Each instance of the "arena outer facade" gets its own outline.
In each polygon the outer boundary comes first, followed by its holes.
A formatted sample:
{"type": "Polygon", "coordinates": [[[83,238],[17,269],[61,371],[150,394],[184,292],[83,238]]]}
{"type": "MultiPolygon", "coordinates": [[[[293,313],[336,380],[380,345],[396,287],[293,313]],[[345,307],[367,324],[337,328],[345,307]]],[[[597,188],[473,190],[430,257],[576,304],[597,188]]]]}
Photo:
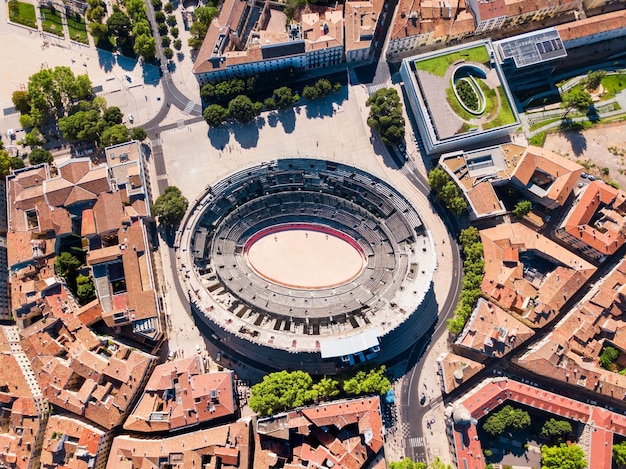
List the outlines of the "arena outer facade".
{"type": "Polygon", "coordinates": [[[329,161],[299,158],[273,161],[242,170],[211,186],[192,204],[177,236],[177,258],[180,280],[189,297],[193,313],[226,348],[254,362],[278,369],[302,369],[317,374],[330,374],[345,366],[365,361],[387,362],[406,351],[434,325],[438,310],[434,297],[432,281],[437,261],[433,243],[417,212],[404,197],[383,181],[357,168],[329,161]],[[357,276],[339,285],[313,289],[301,289],[268,280],[257,273],[246,259],[247,248],[260,233],[272,232],[272,228],[291,229],[303,226],[342,237],[364,255],[365,266],[357,276]]]}

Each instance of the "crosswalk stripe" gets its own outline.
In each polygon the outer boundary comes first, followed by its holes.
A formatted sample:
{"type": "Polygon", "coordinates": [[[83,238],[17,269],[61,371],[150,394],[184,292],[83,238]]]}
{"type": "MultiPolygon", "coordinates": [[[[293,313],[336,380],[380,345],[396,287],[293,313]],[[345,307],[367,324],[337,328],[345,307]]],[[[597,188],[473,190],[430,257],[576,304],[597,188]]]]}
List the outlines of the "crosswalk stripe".
{"type": "Polygon", "coordinates": [[[409,439],[409,443],[411,447],[421,447],[425,446],[425,441],[423,437],[414,437],[409,439]]]}

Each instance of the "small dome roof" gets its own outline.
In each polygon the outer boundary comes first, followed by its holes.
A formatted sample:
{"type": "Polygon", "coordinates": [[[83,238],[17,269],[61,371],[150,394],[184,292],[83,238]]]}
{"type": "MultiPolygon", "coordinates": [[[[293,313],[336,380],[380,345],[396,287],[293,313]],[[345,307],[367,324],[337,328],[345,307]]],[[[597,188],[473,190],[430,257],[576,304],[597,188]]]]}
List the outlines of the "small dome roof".
{"type": "Polygon", "coordinates": [[[468,425],[472,423],[472,418],[471,414],[467,408],[460,404],[454,406],[452,417],[455,424],[460,425],[468,425]]]}

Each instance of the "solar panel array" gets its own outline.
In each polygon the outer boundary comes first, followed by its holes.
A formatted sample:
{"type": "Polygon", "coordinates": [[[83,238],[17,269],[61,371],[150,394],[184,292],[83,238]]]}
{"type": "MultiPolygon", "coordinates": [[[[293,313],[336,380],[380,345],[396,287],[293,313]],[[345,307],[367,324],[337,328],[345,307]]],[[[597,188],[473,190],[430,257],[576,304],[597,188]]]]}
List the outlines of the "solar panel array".
{"type": "Polygon", "coordinates": [[[565,57],[567,53],[558,32],[555,28],[550,28],[517,36],[497,42],[496,44],[500,51],[503,59],[513,58],[517,68],[520,68],[555,59],[565,57]]]}

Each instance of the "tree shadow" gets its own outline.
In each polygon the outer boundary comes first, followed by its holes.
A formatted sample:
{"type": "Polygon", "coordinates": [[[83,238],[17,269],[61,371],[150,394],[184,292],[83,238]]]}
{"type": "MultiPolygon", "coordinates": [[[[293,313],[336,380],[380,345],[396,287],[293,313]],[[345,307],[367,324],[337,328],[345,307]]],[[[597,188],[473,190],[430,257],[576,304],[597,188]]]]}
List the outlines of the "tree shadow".
{"type": "Polygon", "coordinates": [[[97,51],[100,69],[101,68],[106,72],[112,71],[113,67],[116,62],[115,55],[110,52],[98,48],[97,51]]]}
{"type": "Polygon", "coordinates": [[[273,111],[267,114],[267,122],[270,127],[275,127],[278,125],[279,119],[278,113],[274,111],[273,111]]]}
{"type": "Polygon", "coordinates": [[[170,60],[167,65],[168,71],[171,73],[175,72],[177,68],[177,66],[175,62],[170,60]]]}
{"type": "Polygon", "coordinates": [[[569,143],[575,156],[582,156],[587,149],[587,142],[585,137],[582,131],[585,127],[579,123],[572,123],[564,130],[561,133],[563,136],[569,143]]]}
{"type": "Polygon", "coordinates": [[[230,131],[227,125],[223,125],[218,127],[209,127],[207,135],[210,141],[212,146],[216,149],[221,151],[225,149],[226,146],[230,140],[230,131]]]}
{"type": "Polygon", "coordinates": [[[278,119],[282,126],[283,126],[284,132],[288,134],[292,133],[295,129],[296,118],[294,109],[292,108],[279,111],[278,115],[278,119]]]}
{"type": "Polygon", "coordinates": [[[133,71],[135,68],[137,64],[137,60],[133,58],[128,57],[121,55],[117,55],[117,63],[123,70],[128,71],[133,71]]]}
{"type": "Polygon", "coordinates": [[[232,130],[235,140],[239,143],[242,148],[247,149],[255,148],[257,146],[259,138],[259,130],[265,123],[265,119],[257,119],[253,121],[245,124],[236,123],[232,126],[232,130]]]}
{"type": "Polygon", "coordinates": [[[184,60],[185,56],[186,55],[182,52],[177,52],[176,57],[179,62],[184,60]]]}
{"type": "Polygon", "coordinates": [[[160,69],[156,66],[151,64],[145,63],[141,63],[142,73],[142,77],[144,84],[150,84],[154,86],[158,85],[160,78],[160,69]]]}

